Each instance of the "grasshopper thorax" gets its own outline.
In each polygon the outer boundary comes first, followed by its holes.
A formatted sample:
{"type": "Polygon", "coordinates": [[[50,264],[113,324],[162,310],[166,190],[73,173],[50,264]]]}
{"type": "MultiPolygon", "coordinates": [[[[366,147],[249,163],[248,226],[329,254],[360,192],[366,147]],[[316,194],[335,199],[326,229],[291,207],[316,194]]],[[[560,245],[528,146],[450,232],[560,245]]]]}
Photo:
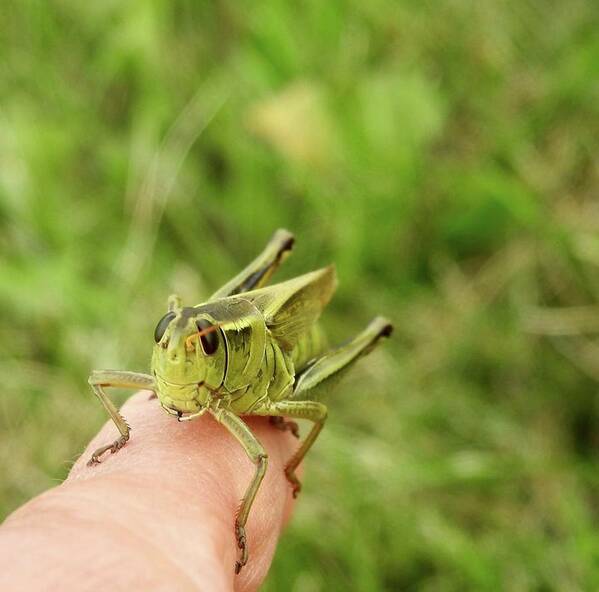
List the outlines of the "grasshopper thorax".
{"type": "MultiPolygon", "coordinates": [[[[209,406],[212,398],[220,388],[225,377],[226,361],[226,349],[224,336],[217,322],[205,312],[193,307],[172,306],[168,313],[161,318],[156,326],[154,335],[155,343],[151,365],[152,373],[155,379],[158,398],[163,406],[172,411],[181,412],[196,412],[209,406]]],[[[178,304],[178,299],[170,301],[178,304]]]]}

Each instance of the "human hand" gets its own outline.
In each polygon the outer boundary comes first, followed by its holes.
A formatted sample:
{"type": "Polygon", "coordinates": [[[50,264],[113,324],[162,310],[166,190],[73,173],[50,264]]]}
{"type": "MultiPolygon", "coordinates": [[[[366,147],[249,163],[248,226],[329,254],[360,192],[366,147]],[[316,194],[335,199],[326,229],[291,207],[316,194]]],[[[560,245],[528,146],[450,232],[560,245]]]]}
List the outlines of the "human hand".
{"type": "Polygon", "coordinates": [[[285,478],[283,467],[297,445],[297,439],[272,427],[266,418],[244,418],[269,453],[269,466],[247,523],[249,562],[238,576],[233,573],[238,549],[234,533],[235,513],[245,490],[254,473],[254,467],[234,438],[208,414],[189,423],[179,423],[166,415],[154,401],[148,401],[149,391],[143,391],[133,396],[123,407],[123,414],[133,428],[131,440],[118,454],[106,455],[102,463],[92,468],[85,466],[92,451],[115,437],[114,423],[108,421],[76,463],[63,484],[35,498],[10,515],[0,529],[0,591],[52,590],[71,591],[168,590],[251,591],[257,589],[266,576],[280,533],[292,510],[291,488],[285,478]]]}

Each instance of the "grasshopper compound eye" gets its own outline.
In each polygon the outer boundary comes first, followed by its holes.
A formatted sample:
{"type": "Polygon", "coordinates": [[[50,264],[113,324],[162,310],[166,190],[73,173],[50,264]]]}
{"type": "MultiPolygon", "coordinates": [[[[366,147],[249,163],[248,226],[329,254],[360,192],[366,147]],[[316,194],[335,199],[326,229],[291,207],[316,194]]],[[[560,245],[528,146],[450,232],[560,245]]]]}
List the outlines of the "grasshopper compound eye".
{"type": "Polygon", "coordinates": [[[156,343],[160,342],[167,328],[170,323],[176,316],[174,312],[168,312],[165,316],[161,318],[156,327],[154,333],[154,338],[156,343]]]}
{"type": "Polygon", "coordinates": [[[196,320],[196,326],[198,330],[201,346],[204,354],[211,355],[215,353],[218,348],[219,342],[217,331],[217,326],[204,319],[196,320]]]}

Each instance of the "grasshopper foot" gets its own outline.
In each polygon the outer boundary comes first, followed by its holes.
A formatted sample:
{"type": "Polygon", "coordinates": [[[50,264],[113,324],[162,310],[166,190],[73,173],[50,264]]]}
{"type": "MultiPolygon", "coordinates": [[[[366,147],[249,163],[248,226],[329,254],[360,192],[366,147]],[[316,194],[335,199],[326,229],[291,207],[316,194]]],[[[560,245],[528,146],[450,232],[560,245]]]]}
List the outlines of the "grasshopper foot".
{"type": "Polygon", "coordinates": [[[244,526],[239,525],[236,521],[235,527],[235,531],[237,542],[238,547],[240,550],[241,555],[239,560],[235,564],[235,574],[239,574],[243,566],[245,566],[248,560],[248,555],[246,535],[244,526]]]}
{"type": "Polygon", "coordinates": [[[296,438],[300,439],[299,427],[297,423],[293,421],[286,421],[283,417],[277,416],[270,416],[269,419],[270,422],[273,426],[282,431],[290,431],[296,438]]]}
{"type": "Polygon", "coordinates": [[[295,474],[294,470],[289,468],[285,468],[285,474],[287,479],[292,486],[292,490],[293,498],[297,498],[300,492],[302,487],[301,483],[295,474]]]}
{"type": "Polygon", "coordinates": [[[122,436],[116,440],[112,443],[101,447],[96,450],[92,455],[90,459],[87,463],[87,466],[94,466],[101,463],[100,457],[105,453],[109,451],[113,454],[119,450],[125,445],[129,438],[128,436],[122,436]]]}

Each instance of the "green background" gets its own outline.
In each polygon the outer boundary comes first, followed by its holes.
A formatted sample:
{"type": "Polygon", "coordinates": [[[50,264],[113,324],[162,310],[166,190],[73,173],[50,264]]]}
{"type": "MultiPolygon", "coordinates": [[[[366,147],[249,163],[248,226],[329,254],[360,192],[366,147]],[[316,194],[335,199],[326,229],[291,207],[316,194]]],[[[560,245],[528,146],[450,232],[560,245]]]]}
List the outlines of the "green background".
{"type": "Polygon", "coordinates": [[[335,261],[341,286],[323,321],[334,340],[345,340],[379,312],[395,320],[395,335],[330,396],[330,421],[307,463],[304,496],[278,550],[265,590],[577,590],[599,588],[599,341],[599,202],[598,198],[599,62],[598,13],[592,2],[345,1],[257,2],[216,1],[97,2],[10,0],[0,7],[0,516],[62,479],[85,443],[106,418],[85,384],[90,368],[148,369],[154,324],[164,312],[167,294],[178,290],[189,304],[201,301],[256,254],[277,227],[287,227],[298,236],[294,254],[277,277],[285,278],[335,261]]]}

